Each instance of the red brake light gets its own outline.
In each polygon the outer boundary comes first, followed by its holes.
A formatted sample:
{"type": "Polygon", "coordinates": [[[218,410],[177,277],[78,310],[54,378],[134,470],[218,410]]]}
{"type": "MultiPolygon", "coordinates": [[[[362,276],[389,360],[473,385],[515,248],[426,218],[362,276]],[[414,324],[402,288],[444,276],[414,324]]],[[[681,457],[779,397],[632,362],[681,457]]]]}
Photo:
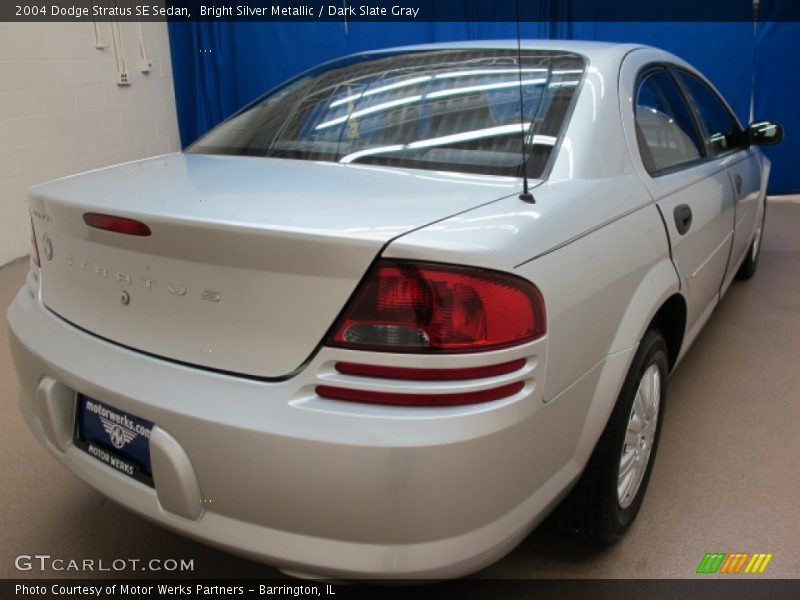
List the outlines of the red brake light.
{"type": "Polygon", "coordinates": [[[374,391],[343,388],[330,386],[317,386],[315,391],[321,397],[331,399],[363,403],[402,406],[456,406],[488,402],[511,396],[521,391],[524,387],[524,382],[516,382],[501,387],[471,392],[447,393],[442,394],[378,392],[374,391]]]}
{"type": "Polygon", "coordinates": [[[337,371],[343,374],[376,378],[381,378],[422,381],[455,381],[485,378],[508,374],[521,369],[527,361],[523,358],[509,362],[492,365],[461,368],[410,368],[340,362],[336,363],[335,367],[337,371]]]}
{"type": "Polygon", "coordinates": [[[137,236],[151,236],[151,229],[145,224],[136,220],[111,215],[96,213],[85,213],[82,218],[86,224],[91,227],[123,234],[137,236]]]}
{"type": "Polygon", "coordinates": [[[478,352],[521,344],[542,337],[546,331],[544,302],[538,289],[527,280],[507,273],[470,267],[384,260],[380,262],[357,292],[334,327],[327,344],[344,348],[400,352],[439,353],[478,352]]]}
{"type": "Polygon", "coordinates": [[[32,245],[31,258],[33,262],[37,267],[41,267],[40,252],[39,254],[38,244],[36,239],[36,235],[34,225],[31,217],[31,241],[32,245]]]}

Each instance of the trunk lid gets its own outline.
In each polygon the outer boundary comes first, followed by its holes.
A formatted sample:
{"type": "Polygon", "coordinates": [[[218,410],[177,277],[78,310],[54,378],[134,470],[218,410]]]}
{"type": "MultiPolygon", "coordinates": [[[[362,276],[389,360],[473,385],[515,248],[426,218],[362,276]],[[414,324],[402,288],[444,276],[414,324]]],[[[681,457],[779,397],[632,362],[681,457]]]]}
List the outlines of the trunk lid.
{"type": "Polygon", "coordinates": [[[269,378],[290,376],[316,348],[382,247],[399,235],[514,192],[520,185],[516,179],[259,158],[175,154],[106,168],[33,187],[30,194],[33,219],[42,258],[41,294],[46,306],[66,320],[105,339],[164,358],[225,371],[269,378]],[[153,231],[150,237],[138,237],[90,228],[82,221],[85,212],[104,213],[143,221],[153,231]]]}

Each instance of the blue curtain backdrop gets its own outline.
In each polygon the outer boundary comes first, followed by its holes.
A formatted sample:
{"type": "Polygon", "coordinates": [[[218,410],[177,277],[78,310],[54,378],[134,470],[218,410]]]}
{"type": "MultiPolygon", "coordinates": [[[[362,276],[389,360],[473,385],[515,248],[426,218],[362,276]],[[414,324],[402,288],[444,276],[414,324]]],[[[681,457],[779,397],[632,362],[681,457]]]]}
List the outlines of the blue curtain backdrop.
{"type": "MultiPolygon", "coordinates": [[[[287,78],[324,61],[354,52],[400,45],[443,41],[516,38],[516,23],[501,22],[387,22],[383,23],[343,22],[169,22],[169,30],[176,98],[182,145],[189,144],[227,116],[287,78]]],[[[707,75],[723,93],[744,123],[749,121],[751,100],[755,89],[755,116],[780,120],[787,130],[787,142],[769,152],[774,162],[770,193],[784,193],[800,190],[800,174],[797,142],[791,139],[791,130],[800,130],[800,114],[790,108],[790,102],[798,97],[798,69],[791,63],[799,57],[797,23],[764,23],[754,32],[753,22],[650,23],[545,21],[520,23],[523,38],[581,39],[641,43],[662,47],[689,61],[707,75]],[[794,93],[784,94],[786,80],[793,78],[794,93]]],[[[782,0],[761,0],[764,12],[776,11],[782,0]]],[[[568,10],[556,14],[568,17],[568,10]]]]}
{"type": "Polygon", "coordinates": [[[773,162],[770,180],[770,193],[800,193],[800,112],[798,105],[800,90],[800,3],[781,0],[761,0],[760,17],[755,40],[753,117],[757,119],[764,118],[778,121],[783,125],[785,132],[784,142],[777,146],[765,148],[765,152],[773,162]]]}

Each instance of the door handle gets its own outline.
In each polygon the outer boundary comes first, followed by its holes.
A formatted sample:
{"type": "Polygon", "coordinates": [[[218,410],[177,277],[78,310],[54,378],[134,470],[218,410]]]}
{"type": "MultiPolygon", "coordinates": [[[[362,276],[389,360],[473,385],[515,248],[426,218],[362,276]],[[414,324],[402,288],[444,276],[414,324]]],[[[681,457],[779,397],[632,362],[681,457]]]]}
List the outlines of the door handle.
{"type": "Polygon", "coordinates": [[[735,178],[735,186],[737,197],[741,195],[743,186],[743,180],[741,175],[740,174],[736,174],[734,180],[735,178]]]}
{"type": "Polygon", "coordinates": [[[674,212],[674,218],[677,230],[682,235],[686,233],[690,228],[692,223],[693,217],[691,209],[687,204],[682,204],[675,207],[674,212]]]}

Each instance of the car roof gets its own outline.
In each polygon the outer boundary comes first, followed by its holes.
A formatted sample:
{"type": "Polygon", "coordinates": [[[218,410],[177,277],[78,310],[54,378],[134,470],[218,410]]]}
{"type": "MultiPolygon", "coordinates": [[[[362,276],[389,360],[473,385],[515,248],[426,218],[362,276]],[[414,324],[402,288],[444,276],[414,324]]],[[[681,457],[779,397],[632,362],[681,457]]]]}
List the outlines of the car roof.
{"type": "MultiPolygon", "coordinates": [[[[521,48],[527,50],[550,50],[579,53],[592,61],[601,57],[607,59],[616,55],[619,59],[632,50],[640,48],[650,48],[646,45],[638,44],[573,40],[531,39],[521,39],[520,44],[521,48]]],[[[496,40],[472,40],[391,47],[383,49],[367,51],[359,54],[367,54],[392,52],[450,49],[517,49],[517,39],[498,39],[496,40]]]]}

